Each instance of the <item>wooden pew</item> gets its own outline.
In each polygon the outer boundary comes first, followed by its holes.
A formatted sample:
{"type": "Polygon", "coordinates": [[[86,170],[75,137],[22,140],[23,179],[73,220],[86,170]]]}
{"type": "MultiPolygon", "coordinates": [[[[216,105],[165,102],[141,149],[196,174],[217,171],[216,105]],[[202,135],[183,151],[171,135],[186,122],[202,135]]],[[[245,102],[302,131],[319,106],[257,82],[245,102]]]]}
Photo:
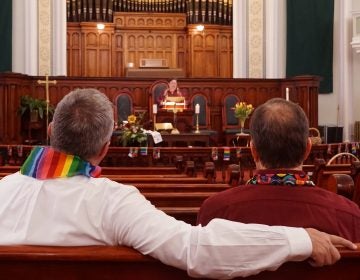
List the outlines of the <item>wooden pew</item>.
{"type": "Polygon", "coordinates": [[[18,165],[13,166],[7,165],[9,166],[2,166],[4,165],[0,166],[0,173],[3,174],[11,174],[16,172],[20,170],[21,166],[16,166],[18,165]]]}
{"type": "Polygon", "coordinates": [[[189,191],[191,192],[169,192],[165,193],[161,192],[157,193],[152,192],[148,193],[142,193],[146,198],[152,202],[157,208],[168,207],[200,207],[205,199],[212,195],[216,194],[218,192],[195,192],[189,191]]]}
{"type": "MultiPolygon", "coordinates": [[[[179,169],[176,167],[155,166],[151,167],[108,167],[104,166],[106,167],[102,167],[102,174],[105,175],[136,175],[141,174],[145,175],[156,174],[162,175],[167,174],[176,174],[181,173],[179,169]]],[[[0,173],[7,173],[9,174],[14,173],[20,170],[21,166],[0,166],[0,173]]]]}
{"type": "Polygon", "coordinates": [[[340,164],[327,165],[327,164],[324,159],[316,159],[314,163],[314,170],[312,175],[312,179],[316,185],[334,192],[336,192],[336,189],[331,189],[327,186],[329,186],[328,181],[331,175],[334,174],[350,174],[351,166],[350,164],[340,164]]]}
{"type": "Polygon", "coordinates": [[[159,209],[178,220],[180,220],[192,225],[197,225],[197,215],[199,211],[200,207],[189,207],[187,206],[183,207],[173,206],[171,207],[156,207],[159,209]]]}
{"type": "Polygon", "coordinates": [[[127,184],[135,185],[139,183],[149,183],[154,182],[158,183],[177,184],[186,183],[195,184],[199,184],[206,183],[208,182],[207,178],[193,177],[187,177],[189,176],[181,177],[170,177],[166,175],[161,175],[149,177],[150,176],[142,176],[144,177],[135,176],[123,175],[125,176],[117,175],[108,175],[104,177],[106,177],[110,179],[120,183],[127,184]]]}
{"type": "Polygon", "coordinates": [[[332,174],[329,178],[327,188],[328,188],[332,190],[336,190],[336,193],[345,197],[351,200],[353,200],[354,194],[354,181],[350,175],[344,174],[332,174]]]}
{"type": "Polygon", "coordinates": [[[193,225],[196,225],[197,215],[203,200],[215,193],[229,189],[231,186],[227,184],[216,183],[194,184],[174,184],[152,183],[139,183],[135,185],[155,206],[169,215],[179,220],[181,220],[193,225]],[[173,195],[177,193],[177,196],[173,195]]]}
{"type": "Polygon", "coordinates": [[[158,183],[154,182],[152,183],[136,183],[135,185],[141,192],[150,193],[155,192],[159,193],[176,192],[218,192],[223,191],[230,188],[231,186],[227,184],[220,183],[190,184],[170,184],[158,183]]]}
{"type": "Polygon", "coordinates": [[[358,172],[358,170],[360,167],[360,162],[355,162],[352,164],[352,168],[351,175],[354,181],[354,191],[352,200],[360,207],[360,172],[358,172]]]}
{"type": "MultiPolygon", "coordinates": [[[[53,280],[76,279],[98,280],[113,279],[130,280],[134,279],[143,280],[155,279],[160,280],[170,279],[175,280],[192,279],[184,271],[165,265],[149,256],[145,256],[131,248],[120,246],[93,246],[71,247],[36,246],[0,246],[0,264],[1,278],[16,280],[20,279],[53,280]]],[[[311,267],[306,261],[300,262],[287,262],[275,271],[264,271],[257,275],[244,278],[251,280],[283,280],[287,279],[298,280],[310,279],[323,280],[360,280],[360,249],[352,251],[341,247],[340,251],[342,258],[335,265],[318,268],[311,267]]]]}
{"type": "MultiPolygon", "coordinates": [[[[160,175],[171,174],[178,174],[182,172],[177,168],[175,167],[169,167],[161,166],[163,167],[158,166],[160,167],[102,167],[102,175],[140,175],[138,174],[147,175],[156,174],[160,175]]],[[[1,169],[0,167],[0,171],[1,173],[1,169]]]]}

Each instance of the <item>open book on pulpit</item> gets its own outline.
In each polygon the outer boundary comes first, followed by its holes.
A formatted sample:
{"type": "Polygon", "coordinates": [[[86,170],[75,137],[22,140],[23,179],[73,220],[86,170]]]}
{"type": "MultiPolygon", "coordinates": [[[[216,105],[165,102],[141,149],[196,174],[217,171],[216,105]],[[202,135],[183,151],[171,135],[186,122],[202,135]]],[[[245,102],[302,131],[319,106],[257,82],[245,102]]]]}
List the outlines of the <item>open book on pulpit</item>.
{"type": "Polygon", "coordinates": [[[166,111],[181,112],[185,109],[186,109],[186,105],[185,98],[180,96],[175,96],[177,97],[167,97],[164,102],[163,105],[163,109],[168,110],[166,111]]]}

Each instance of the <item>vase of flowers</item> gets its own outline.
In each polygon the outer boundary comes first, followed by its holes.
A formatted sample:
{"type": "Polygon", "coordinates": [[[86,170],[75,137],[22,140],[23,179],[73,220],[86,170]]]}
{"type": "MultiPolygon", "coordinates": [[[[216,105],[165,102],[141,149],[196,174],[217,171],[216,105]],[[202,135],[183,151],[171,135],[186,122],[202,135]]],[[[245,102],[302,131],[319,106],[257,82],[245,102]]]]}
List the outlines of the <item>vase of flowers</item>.
{"type": "Polygon", "coordinates": [[[255,108],[251,105],[253,104],[248,104],[245,102],[239,102],[235,104],[234,111],[235,117],[237,117],[239,119],[240,131],[241,134],[244,134],[244,125],[246,120],[252,112],[254,109],[255,108]]]}
{"type": "Polygon", "coordinates": [[[124,146],[128,146],[132,147],[141,146],[147,146],[147,135],[143,129],[142,125],[142,121],[144,116],[144,114],[140,114],[138,117],[134,115],[129,115],[127,121],[123,121],[123,123],[119,125],[118,129],[120,130],[120,139],[119,139],[123,147],[124,146]]]}

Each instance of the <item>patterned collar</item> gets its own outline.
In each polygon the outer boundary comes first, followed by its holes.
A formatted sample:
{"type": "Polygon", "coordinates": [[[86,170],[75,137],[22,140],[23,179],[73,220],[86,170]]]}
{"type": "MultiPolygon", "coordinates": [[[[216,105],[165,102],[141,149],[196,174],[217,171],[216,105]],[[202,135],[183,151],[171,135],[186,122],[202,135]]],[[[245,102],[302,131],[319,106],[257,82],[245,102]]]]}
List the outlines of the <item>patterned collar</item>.
{"type": "Polygon", "coordinates": [[[50,147],[42,147],[36,146],[31,152],[29,156],[24,163],[20,170],[21,174],[42,180],[47,179],[70,177],[78,175],[83,175],[87,177],[99,177],[101,173],[101,168],[98,166],[93,166],[88,162],[78,157],[79,156],[70,155],[57,151],[50,147]]]}
{"type": "Polygon", "coordinates": [[[315,185],[310,179],[306,173],[302,172],[297,172],[289,173],[291,172],[281,173],[279,172],[275,173],[269,170],[270,171],[261,171],[249,180],[246,184],[253,185],[276,185],[299,186],[307,186],[314,187],[315,185]]]}

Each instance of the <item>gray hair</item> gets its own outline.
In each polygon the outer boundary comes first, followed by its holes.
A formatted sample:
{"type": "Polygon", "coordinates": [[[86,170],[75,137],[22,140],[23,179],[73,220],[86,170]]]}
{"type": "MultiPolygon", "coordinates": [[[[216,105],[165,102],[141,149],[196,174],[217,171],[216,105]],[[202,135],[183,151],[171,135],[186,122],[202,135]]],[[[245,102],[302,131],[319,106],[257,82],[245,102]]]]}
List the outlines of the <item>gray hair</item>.
{"type": "Polygon", "coordinates": [[[105,95],[97,90],[89,88],[90,89],[77,89],[71,92],[62,99],[57,105],[53,118],[52,128],[50,140],[51,146],[55,149],[69,154],[76,155],[85,160],[89,160],[92,157],[97,155],[106,142],[110,140],[113,131],[114,121],[113,105],[105,95]]]}

